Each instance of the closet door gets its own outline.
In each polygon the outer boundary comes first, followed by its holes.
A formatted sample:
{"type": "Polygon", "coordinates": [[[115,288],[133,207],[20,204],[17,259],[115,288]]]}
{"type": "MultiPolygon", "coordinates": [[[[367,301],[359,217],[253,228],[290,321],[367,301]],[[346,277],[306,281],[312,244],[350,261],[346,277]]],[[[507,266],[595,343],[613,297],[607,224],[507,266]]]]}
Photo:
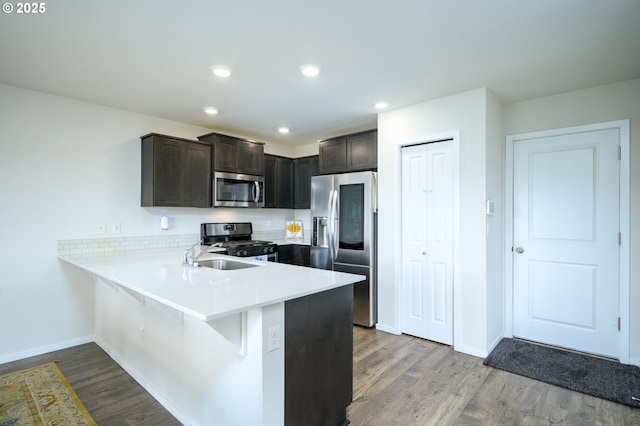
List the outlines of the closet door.
{"type": "Polygon", "coordinates": [[[452,150],[453,144],[451,140],[406,147],[402,149],[402,226],[402,332],[449,345],[453,343],[453,171],[452,150]]]}

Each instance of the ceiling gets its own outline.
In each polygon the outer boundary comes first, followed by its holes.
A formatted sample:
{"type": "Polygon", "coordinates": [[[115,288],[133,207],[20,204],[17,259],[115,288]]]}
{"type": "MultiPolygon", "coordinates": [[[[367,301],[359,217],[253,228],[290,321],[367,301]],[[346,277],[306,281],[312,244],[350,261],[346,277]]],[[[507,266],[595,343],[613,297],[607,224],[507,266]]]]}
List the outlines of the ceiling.
{"type": "Polygon", "coordinates": [[[640,78],[640,0],[327,0],[171,0],[58,0],[45,3],[44,14],[0,13],[0,83],[26,88],[187,123],[257,140],[296,145],[376,126],[375,101],[386,100],[391,109],[487,86],[504,104],[619,81],[640,78]],[[218,64],[228,65],[234,74],[225,80],[212,75],[209,67],[218,64]],[[319,77],[307,78],[300,73],[301,64],[316,63],[321,69],[319,77]],[[202,112],[206,105],[220,109],[214,117],[202,112]],[[276,131],[279,126],[289,126],[292,132],[283,136],[276,131]]]}

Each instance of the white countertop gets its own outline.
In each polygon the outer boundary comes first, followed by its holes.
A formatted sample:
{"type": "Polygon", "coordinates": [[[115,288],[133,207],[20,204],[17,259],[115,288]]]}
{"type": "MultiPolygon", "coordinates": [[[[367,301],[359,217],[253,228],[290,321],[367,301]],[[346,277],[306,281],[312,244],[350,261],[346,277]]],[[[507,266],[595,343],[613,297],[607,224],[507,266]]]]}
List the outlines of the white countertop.
{"type": "Polygon", "coordinates": [[[263,261],[250,260],[213,253],[203,255],[200,260],[220,258],[260,265],[257,267],[228,271],[202,267],[182,266],[183,250],[158,253],[154,252],[109,258],[72,259],[62,256],[58,258],[90,273],[202,320],[206,321],[328,290],[361,281],[365,276],[263,261]]]}

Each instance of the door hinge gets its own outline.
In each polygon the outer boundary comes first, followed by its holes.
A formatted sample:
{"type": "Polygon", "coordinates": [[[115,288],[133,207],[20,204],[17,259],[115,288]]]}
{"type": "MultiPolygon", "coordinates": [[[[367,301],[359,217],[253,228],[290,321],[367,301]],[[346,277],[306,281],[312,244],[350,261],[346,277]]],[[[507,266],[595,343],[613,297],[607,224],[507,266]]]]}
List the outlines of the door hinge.
{"type": "Polygon", "coordinates": [[[618,243],[620,246],[622,241],[621,232],[618,232],[618,243]]]}
{"type": "Polygon", "coordinates": [[[618,149],[618,159],[621,160],[621,156],[622,154],[621,150],[621,146],[619,146],[618,149]]]}
{"type": "Polygon", "coordinates": [[[622,330],[621,329],[621,319],[622,318],[618,317],[618,331],[622,330]]]}

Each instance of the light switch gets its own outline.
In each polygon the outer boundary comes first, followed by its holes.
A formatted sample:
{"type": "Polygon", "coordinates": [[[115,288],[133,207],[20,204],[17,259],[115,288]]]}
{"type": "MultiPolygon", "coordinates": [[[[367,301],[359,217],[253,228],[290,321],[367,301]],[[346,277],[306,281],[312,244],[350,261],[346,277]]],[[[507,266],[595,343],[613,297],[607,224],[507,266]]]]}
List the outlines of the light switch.
{"type": "Polygon", "coordinates": [[[486,203],[486,214],[489,215],[493,215],[495,212],[495,204],[493,200],[487,200],[486,203]]]}

